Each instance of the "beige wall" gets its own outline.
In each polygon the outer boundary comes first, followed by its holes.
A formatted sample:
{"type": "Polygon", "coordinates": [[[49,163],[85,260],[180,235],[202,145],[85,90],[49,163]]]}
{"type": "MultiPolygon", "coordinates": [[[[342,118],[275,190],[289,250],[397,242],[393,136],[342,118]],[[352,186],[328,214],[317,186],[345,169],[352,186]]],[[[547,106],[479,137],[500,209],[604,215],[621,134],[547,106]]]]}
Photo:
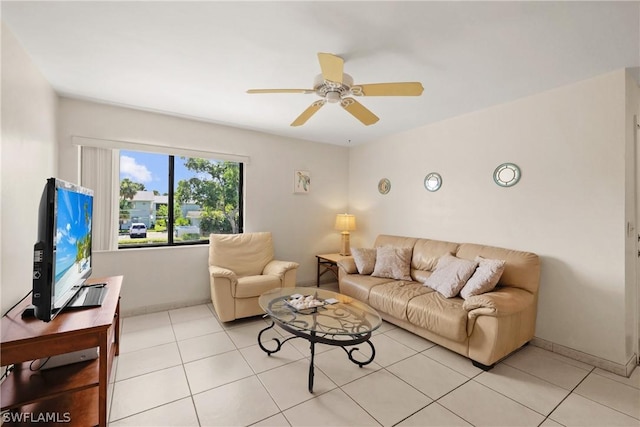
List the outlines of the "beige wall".
{"type": "MultiPolygon", "coordinates": [[[[76,136],[150,144],[162,147],[175,147],[250,156],[250,162],[245,168],[245,231],[272,231],[274,238],[276,256],[281,259],[299,262],[298,284],[315,284],[316,267],[314,254],[335,251],[339,246],[340,234],[333,230],[334,214],[345,211],[348,201],[347,184],[348,178],[348,148],[275,136],[159,114],[71,99],[61,98],[59,108],[59,174],[62,179],[77,181],[78,147],[72,144],[72,136],[76,136]],[[311,190],[309,194],[293,194],[293,176],[296,169],[309,170],[311,175],[311,190]]],[[[95,275],[125,274],[122,305],[125,312],[137,312],[172,306],[180,306],[209,298],[209,288],[206,264],[208,247],[202,246],[195,248],[169,248],[130,250],[95,254],[95,275]]]]}
{"type": "Polygon", "coordinates": [[[33,246],[37,235],[37,212],[41,193],[47,178],[55,175],[57,153],[55,140],[57,96],[10,31],[1,23],[2,76],[1,85],[1,112],[0,176],[0,272],[1,305],[3,314],[32,289],[33,246]]]}
{"type": "Polygon", "coordinates": [[[509,103],[437,123],[354,148],[350,154],[350,211],[357,215],[360,227],[351,239],[361,245],[371,245],[378,232],[463,242],[474,242],[537,252],[542,258],[542,275],[536,336],[617,363],[627,363],[632,354],[625,344],[627,333],[625,322],[625,182],[625,70],[615,72],[509,103]],[[514,162],[522,168],[522,179],[515,187],[499,188],[491,179],[494,168],[504,162],[514,162]],[[424,175],[433,171],[442,174],[443,184],[439,192],[429,193],[423,187],[424,175]],[[384,177],[391,179],[391,191],[386,197],[377,193],[377,182],[384,177]]]}

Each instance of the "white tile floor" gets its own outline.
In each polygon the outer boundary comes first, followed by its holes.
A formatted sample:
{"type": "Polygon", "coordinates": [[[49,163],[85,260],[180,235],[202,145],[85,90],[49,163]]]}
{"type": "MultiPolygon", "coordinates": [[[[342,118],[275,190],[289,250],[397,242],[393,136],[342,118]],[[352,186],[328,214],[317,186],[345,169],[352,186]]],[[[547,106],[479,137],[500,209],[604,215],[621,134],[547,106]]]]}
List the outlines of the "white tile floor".
{"type": "MultiPolygon", "coordinates": [[[[257,333],[268,324],[261,317],[222,324],[217,321],[210,304],[122,319],[121,354],[115,361],[110,407],[110,426],[339,426],[466,426],[470,425],[505,426],[640,426],[640,368],[628,379],[532,346],[525,347],[486,373],[474,367],[469,360],[387,323],[374,336],[375,362],[362,369],[351,363],[341,349],[322,345],[317,350],[314,394],[307,392],[308,344],[300,338],[287,341],[280,352],[268,356],[257,346],[257,333]]],[[[277,326],[271,334],[278,337],[277,326]]]]}

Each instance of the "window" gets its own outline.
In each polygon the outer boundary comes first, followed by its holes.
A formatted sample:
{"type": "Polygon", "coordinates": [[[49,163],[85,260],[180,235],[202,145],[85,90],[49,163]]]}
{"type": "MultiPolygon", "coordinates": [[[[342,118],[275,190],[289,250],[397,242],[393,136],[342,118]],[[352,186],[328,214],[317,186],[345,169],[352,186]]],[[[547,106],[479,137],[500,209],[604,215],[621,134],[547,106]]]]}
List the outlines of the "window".
{"type": "Polygon", "coordinates": [[[243,163],[125,150],[120,150],[120,174],[118,248],[206,243],[210,233],[241,233],[243,224],[242,211],[242,189],[243,163]],[[142,223],[147,232],[140,232],[142,223]]]}

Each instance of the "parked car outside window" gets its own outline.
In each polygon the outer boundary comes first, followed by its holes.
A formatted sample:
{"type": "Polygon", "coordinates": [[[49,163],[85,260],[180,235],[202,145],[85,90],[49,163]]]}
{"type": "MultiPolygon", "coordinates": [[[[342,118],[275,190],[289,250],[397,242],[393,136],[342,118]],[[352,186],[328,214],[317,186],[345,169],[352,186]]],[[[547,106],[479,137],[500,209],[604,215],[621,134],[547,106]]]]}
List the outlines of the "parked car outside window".
{"type": "Polygon", "coordinates": [[[130,228],[129,233],[130,238],[146,238],[147,236],[147,229],[145,224],[143,223],[133,223],[130,228]]]}

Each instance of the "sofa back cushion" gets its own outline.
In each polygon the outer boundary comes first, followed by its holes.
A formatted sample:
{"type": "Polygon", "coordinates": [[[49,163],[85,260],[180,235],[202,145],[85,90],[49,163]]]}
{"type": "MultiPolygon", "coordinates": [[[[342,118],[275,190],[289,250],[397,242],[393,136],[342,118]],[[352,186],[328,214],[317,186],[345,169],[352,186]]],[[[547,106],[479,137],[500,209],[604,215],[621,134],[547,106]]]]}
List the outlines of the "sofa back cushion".
{"type": "Polygon", "coordinates": [[[375,242],[374,247],[376,248],[384,246],[389,246],[401,248],[413,248],[414,244],[418,239],[417,238],[397,236],[387,235],[378,235],[375,242]]]}
{"type": "Polygon", "coordinates": [[[540,261],[538,255],[533,253],[476,244],[464,243],[459,246],[456,256],[470,260],[474,260],[477,255],[489,259],[500,259],[506,261],[504,271],[498,283],[499,286],[506,286],[517,287],[528,291],[537,295],[540,278],[540,261]]]}
{"type": "Polygon", "coordinates": [[[460,244],[451,242],[427,239],[419,239],[415,242],[412,258],[412,269],[427,271],[433,272],[440,258],[447,254],[455,254],[460,244]]]}
{"type": "Polygon", "coordinates": [[[274,259],[274,251],[271,232],[258,232],[256,233],[230,234],[210,234],[209,261],[209,265],[213,265],[226,268],[234,272],[239,277],[255,275],[260,275],[267,264],[274,259]]]}

